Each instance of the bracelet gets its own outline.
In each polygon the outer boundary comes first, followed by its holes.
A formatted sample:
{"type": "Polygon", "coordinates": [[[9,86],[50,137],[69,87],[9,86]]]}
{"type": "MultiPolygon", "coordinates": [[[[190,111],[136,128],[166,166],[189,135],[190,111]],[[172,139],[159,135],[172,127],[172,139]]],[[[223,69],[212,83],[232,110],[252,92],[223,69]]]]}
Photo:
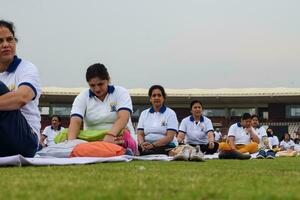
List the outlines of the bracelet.
{"type": "Polygon", "coordinates": [[[116,135],[109,133],[107,133],[105,134],[113,137],[118,137],[116,135]]]}

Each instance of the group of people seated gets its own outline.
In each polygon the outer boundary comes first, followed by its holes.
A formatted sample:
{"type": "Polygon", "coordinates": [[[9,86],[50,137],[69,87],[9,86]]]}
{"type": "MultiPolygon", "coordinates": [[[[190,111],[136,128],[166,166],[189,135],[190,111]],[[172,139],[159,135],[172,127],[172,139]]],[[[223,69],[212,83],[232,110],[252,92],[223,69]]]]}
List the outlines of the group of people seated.
{"type": "MultiPolygon", "coordinates": [[[[240,121],[230,126],[227,136],[227,140],[222,142],[222,136],[219,130],[215,132],[211,120],[203,115],[203,106],[201,102],[197,100],[191,101],[190,106],[191,114],[183,119],[179,125],[175,112],[170,108],[165,105],[166,94],[164,88],[159,85],[153,85],[149,90],[148,94],[151,103],[151,107],[143,111],[140,116],[137,127],[137,138],[139,155],[160,154],[173,155],[175,160],[191,160],[200,161],[204,160],[204,154],[213,154],[219,151],[219,158],[224,159],[250,159],[250,154],[258,152],[257,158],[275,158],[275,153],[278,152],[284,156],[283,152],[289,153],[294,152],[295,145],[288,133],[284,134],[284,139],[279,143],[278,137],[274,135],[271,128],[266,129],[260,125],[258,116],[247,113],[243,114],[240,121]]],[[[89,104],[78,106],[76,102],[85,93],[85,101],[92,99],[91,94],[103,94],[99,91],[94,91],[91,86],[90,89],[82,92],[75,100],[73,105],[71,117],[70,129],[74,131],[71,137],[69,136],[69,140],[75,139],[79,133],[82,119],[85,120],[91,111],[95,118],[89,122],[98,128],[95,129],[102,129],[107,126],[108,115],[116,111],[117,117],[110,122],[112,128],[119,119],[117,110],[120,110],[127,114],[122,127],[117,130],[127,128],[130,121],[131,102],[115,108],[111,108],[111,103],[107,104],[108,105],[97,119],[96,114],[92,111],[97,107],[94,101],[100,103],[98,97],[93,96],[93,108],[87,109],[89,104]],[[72,122],[78,120],[75,127],[75,132],[72,122]],[[107,111],[106,117],[103,112],[107,111]],[[99,125],[95,124],[98,120],[99,125]]],[[[51,122],[51,126],[46,127],[41,138],[41,145],[44,146],[44,141],[46,137],[49,145],[54,143],[53,138],[63,129],[60,125],[60,116],[53,116],[51,122]]],[[[102,64],[97,64],[90,67],[92,68],[106,70],[102,64]]],[[[108,136],[116,138],[117,132],[112,133],[108,132],[108,136]]],[[[108,84],[104,87],[112,88],[111,87],[119,88],[108,84]]],[[[115,106],[121,104],[115,99],[115,106]]],[[[126,100],[130,99],[129,95],[125,94],[126,100]]],[[[103,100],[107,97],[109,88],[103,100]]]]}
{"type": "MultiPolygon", "coordinates": [[[[66,130],[66,141],[71,142],[77,139],[84,131],[91,130],[101,131],[101,135],[96,141],[78,144],[77,152],[81,151],[86,153],[72,154],[81,156],[98,155],[89,151],[105,151],[108,156],[107,151],[117,151],[116,155],[128,154],[133,155],[139,155],[160,154],[173,155],[175,160],[191,160],[202,161],[205,154],[213,154],[219,151],[219,159],[250,159],[249,154],[257,152],[264,157],[274,158],[276,144],[259,123],[257,116],[246,113],[242,116],[240,121],[230,126],[226,142],[220,142],[221,136],[216,140],[212,123],[210,119],[203,115],[203,104],[196,99],[190,103],[191,114],[187,116],[179,123],[175,112],[164,104],[167,96],[164,88],[160,85],[154,85],[150,87],[148,94],[151,105],[141,113],[135,132],[131,121],[132,107],[132,100],[127,90],[120,86],[113,85],[107,69],[103,64],[95,63],[87,68],[85,76],[89,88],[82,91],[75,99],[72,106],[69,126],[66,130]]],[[[33,157],[40,148],[54,145],[54,138],[62,129],[59,116],[53,116],[51,126],[45,128],[40,137],[40,114],[38,108],[38,103],[41,91],[37,68],[30,62],[22,60],[16,56],[16,40],[13,24],[6,21],[0,20],[0,143],[0,156],[7,156],[19,154],[28,157],[33,157]]],[[[291,147],[293,144],[287,135],[280,145],[282,149],[291,147]]]]}

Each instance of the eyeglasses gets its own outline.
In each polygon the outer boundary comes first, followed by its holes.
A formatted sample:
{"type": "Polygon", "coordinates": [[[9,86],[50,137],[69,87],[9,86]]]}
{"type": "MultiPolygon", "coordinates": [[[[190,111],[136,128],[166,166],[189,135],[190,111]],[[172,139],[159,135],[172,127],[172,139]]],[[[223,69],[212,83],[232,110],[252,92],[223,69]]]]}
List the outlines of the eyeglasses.
{"type": "Polygon", "coordinates": [[[5,41],[10,44],[12,44],[16,42],[16,39],[12,36],[5,38],[0,38],[0,45],[4,43],[5,41]]]}

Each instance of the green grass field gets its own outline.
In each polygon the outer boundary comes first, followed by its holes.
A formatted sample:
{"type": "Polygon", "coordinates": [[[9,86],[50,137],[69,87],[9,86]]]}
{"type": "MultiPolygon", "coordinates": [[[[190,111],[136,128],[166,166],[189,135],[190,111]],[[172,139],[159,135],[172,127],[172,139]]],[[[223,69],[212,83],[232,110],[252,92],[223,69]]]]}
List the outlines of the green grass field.
{"type": "Polygon", "coordinates": [[[126,163],[104,163],[88,165],[68,166],[30,167],[10,167],[0,168],[0,199],[115,199],[150,199],[154,200],[165,199],[242,199],[300,199],[300,157],[292,158],[278,158],[274,160],[248,160],[244,161],[234,160],[211,160],[199,163],[195,162],[178,162],[173,161],[169,162],[157,161],[134,161],[126,163]]]}

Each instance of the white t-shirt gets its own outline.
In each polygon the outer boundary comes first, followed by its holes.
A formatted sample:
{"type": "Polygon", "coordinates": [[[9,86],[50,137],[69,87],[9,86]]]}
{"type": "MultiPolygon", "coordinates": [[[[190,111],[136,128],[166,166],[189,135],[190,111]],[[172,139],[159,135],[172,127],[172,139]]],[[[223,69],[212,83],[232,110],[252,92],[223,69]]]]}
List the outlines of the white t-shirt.
{"type": "Polygon", "coordinates": [[[300,152],[300,144],[295,144],[294,149],[295,151],[300,152]]]}
{"type": "Polygon", "coordinates": [[[258,136],[260,142],[259,144],[259,148],[261,148],[265,147],[263,140],[264,140],[264,136],[266,139],[267,137],[266,129],[262,126],[259,126],[253,129],[255,130],[257,136],[258,136]]]}
{"type": "Polygon", "coordinates": [[[285,151],[286,150],[290,149],[295,146],[295,142],[294,144],[293,140],[290,140],[287,142],[283,140],[280,142],[280,147],[283,147],[285,151]]]}
{"type": "MultiPolygon", "coordinates": [[[[152,107],[143,111],[140,116],[139,119],[137,129],[143,131],[145,135],[145,141],[148,142],[152,143],[166,136],[166,132],[169,130],[172,130],[176,132],[178,131],[178,122],[176,114],[173,110],[167,107],[163,106],[162,105],[159,112],[154,112],[154,110],[152,107]]],[[[174,138],[171,144],[177,146],[178,144],[176,137],[174,135],[174,138]]]]}
{"type": "MultiPolygon", "coordinates": [[[[77,116],[83,119],[84,125],[84,130],[98,130],[111,129],[113,125],[117,119],[117,112],[121,110],[127,110],[132,114],[132,103],[131,98],[128,92],[125,88],[119,86],[115,86],[109,85],[108,88],[108,93],[104,100],[102,101],[95,96],[90,89],[86,89],[81,92],[75,99],[73,103],[71,112],[71,116],[77,116]]],[[[129,119],[127,127],[131,134],[134,139],[137,140],[137,138],[132,125],[131,119],[129,119]]]]}
{"type": "Polygon", "coordinates": [[[275,146],[279,146],[279,141],[277,136],[273,135],[273,137],[268,137],[269,142],[269,146],[271,147],[275,146]]]}
{"type": "Polygon", "coordinates": [[[222,133],[219,131],[215,131],[214,133],[215,139],[214,137],[215,141],[220,141],[220,140],[222,137],[222,133]]]}
{"type": "Polygon", "coordinates": [[[47,126],[42,133],[42,135],[45,135],[46,136],[46,140],[45,144],[47,144],[49,146],[53,145],[54,143],[55,145],[54,139],[56,136],[57,135],[62,131],[64,130],[64,127],[60,127],[60,129],[56,130],[53,129],[52,126],[47,126]]]}
{"type": "MultiPolygon", "coordinates": [[[[249,144],[251,142],[250,133],[247,133],[244,127],[242,127],[240,123],[236,123],[232,125],[231,125],[229,129],[228,136],[229,138],[230,136],[235,138],[235,144],[249,144]]],[[[254,132],[256,131],[252,128],[254,132]]]]}
{"type": "Polygon", "coordinates": [[[34,132],[40,137],[40,130],[41,126],[40,122],[41,120],[40,113],[38,108],[39,100],[41,93],[40,81],[37,67],[31,63],[27,61],[22,60],[15,56],[13,61],[5,72],[0,73],[0,80],[8,87],[10,91],[16,91],[19,86],[25,85],[30,87],[34,92],[35,96],[30,102],[23,106],[20,110],[23,115],[34,132]]]}
{"type": "Polygon", "coordinates": [[[213,127],[212,123],[210,119],[204,116],[201,116],[200,118],[200,122],[197,122],[195,121],[193,116],[192,115],[183,119],[180,125],[179,130],[179,131],[184,133],[185,135],[185,140],[186,144],[207,144],[208,142],[208,138],[207,134],[209,131],[213,131],[213,127]]]}

